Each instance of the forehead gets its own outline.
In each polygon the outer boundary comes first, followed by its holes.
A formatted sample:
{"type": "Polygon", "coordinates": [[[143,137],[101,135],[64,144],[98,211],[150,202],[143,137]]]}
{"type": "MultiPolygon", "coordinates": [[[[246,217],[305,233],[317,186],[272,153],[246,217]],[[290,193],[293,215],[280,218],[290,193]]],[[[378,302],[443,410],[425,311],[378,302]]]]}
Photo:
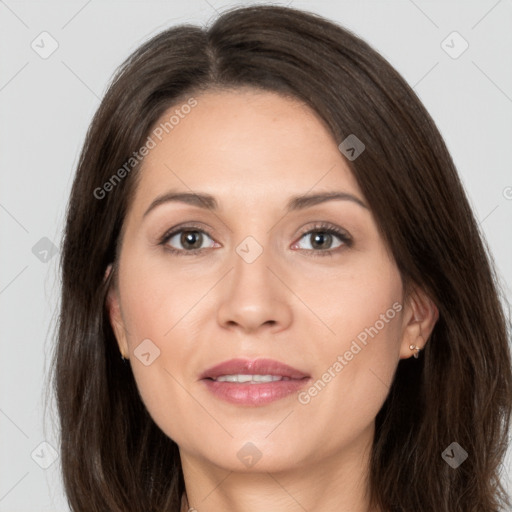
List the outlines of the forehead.
{"type": "Polygon", "coordinates": [[[199,190],[228,199],[237,197],[247,205],[261,206],[267,201],[283,201],[279,198],[315,191],[327,191],[334,188],[361,195],[357,183],[338,148],[337,143],[325,124],[316,113],[300,101],[269,92],[253,90],[208,92],[194,97],[195,107],[179,110],[187,101],[169,108],[156,124],[151,136],[155,144],[145,158],[140,171],[135,202],[142,208],[155,196],[169,189],[178,189],[190,192],[199,190]],[[173,114],[181,115],[174,115],[172,124],[168,122],[173,114]],[[160,126],[159,137],[154,135],[160,126]]]}

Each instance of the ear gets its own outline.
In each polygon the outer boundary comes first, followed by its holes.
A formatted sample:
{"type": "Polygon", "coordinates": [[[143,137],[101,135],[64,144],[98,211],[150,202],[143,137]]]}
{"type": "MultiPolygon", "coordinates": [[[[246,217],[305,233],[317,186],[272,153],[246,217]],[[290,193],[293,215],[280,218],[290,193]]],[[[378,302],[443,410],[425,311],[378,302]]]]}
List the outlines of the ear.
{"type": "MultiPolygon", "coordinates": [[[[111,281],[106,299],[106,307],[109,317],[110,323],[117,341],[120,352],[124,358],[128,359],[129,352],[125,326],[120,306],[119,292],[115,283],[111,281]]],[[[109,264],[105,273],[104,280],[107,280],[112,271],[112,264],[109,264]]]]}
{"type": "Polygon", "coordinates": [[[411,344],[423,350],[429,338],[439,317],[439,311],[435,304],[425,291],[418,287],[415,287],[407,298],[404,310],[402,329],[402,339],[400,351],[400,359],[405,359],[410,357],[418,352],[410,348],[411,344]]]}

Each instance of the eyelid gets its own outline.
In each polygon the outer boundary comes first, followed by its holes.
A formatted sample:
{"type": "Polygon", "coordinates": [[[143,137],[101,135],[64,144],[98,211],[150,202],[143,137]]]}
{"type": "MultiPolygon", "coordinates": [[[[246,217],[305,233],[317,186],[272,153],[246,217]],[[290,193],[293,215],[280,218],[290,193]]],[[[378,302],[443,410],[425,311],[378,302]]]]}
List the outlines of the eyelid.
{"type": "Polygon", "coordinates": [[[301,229],[299,236],[301,237],[313,231],[318,231],[325,230],[323,231],[333,232],[348,239],[352,239],[351,235],[344,229],[328,222],[317,222],[307,226],[301,229]]]}
{"type": "Polygon", "coordinates": [[[352,237],[348,231],[329,222],[316,222],[313,226],[309,225],[302,230],[297,241],[293,243],[293,247],[306,235],[316,232],[324,232],[333,235],[339,239],[342,243],[340,246],[333,249],[320,250],[304,249],[296,249],[300,251],[305,251],[309,253],[313,256],[332,256],[347,248],[352,247],[354,242],[352,237]]]}
{"type": "Polygon", "coordinates": [[[206,234],[212,238],[206,229],[212,229],[210,228],[205,228],[204,224],[193,221],[184,222],[172,227],[165,232],[159,239],[159,243],[163,243],[173,236],[181,231],[189,230],[191,231],[195,229],[202,232],[206,234]]]}

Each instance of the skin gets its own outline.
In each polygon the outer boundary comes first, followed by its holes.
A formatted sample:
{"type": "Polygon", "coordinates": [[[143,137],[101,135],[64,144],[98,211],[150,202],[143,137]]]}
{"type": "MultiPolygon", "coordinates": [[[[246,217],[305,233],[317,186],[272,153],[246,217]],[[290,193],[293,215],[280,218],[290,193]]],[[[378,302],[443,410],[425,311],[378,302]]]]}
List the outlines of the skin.
{"type": "Polygon", "coordinates": [[[367,203],[336,143],[319,117],[302,103],[267,92],[242,89],[238,91],[208,92],[196,97],[198,104],[145,158],[134,199],[126,215],[116,283],[110,289],[107,306],[121,354],[129,358],[142,399],[156,424],[179,445],[189,505],[201,512],[219,511],[368,511],[366,478],[376,415],[385,400],[399,360],[413,356],[410,343],[423,348],[437,320],[437,308],[420,288],[404,298],[401,276],[380,235],[371,211],[350,200],[331,200],[300,211],[284,212],[289,197],[321,192],[344,191],[367,203]],[[237,406],[220,400],[205,388],[198,375],[214,364],[237,357],[277,359],[304,372],[317,381],[363,330],[375,324],[396,302],[402,307],[310,402],[302,405],[295,394],[260,407],[237,406]],[[205,234],[197,243],[204,251],[192,256],[178,234],[166,245],[182,251],[182,255],[170,254],[158,240],[172,227],[194,221],[205,234]],[[213,194],[220,205],[217,212],[178,202],[165,202],[143,216],[156,197],[171,190],[213,194]],[[314,229],[317,222],[326,222],[347,232],[353,240],[351,247],[335,236],[315,247],[314,229]],[[255,239],[264,252],[249,264],[235,250],[248,235],[255,239]],[[145,338],[160,350],[160,355],[147,367],[133,353],[145,338]],[[262,455],[258,462],[248,468],[236,455],[250,441],[262,455]]]}

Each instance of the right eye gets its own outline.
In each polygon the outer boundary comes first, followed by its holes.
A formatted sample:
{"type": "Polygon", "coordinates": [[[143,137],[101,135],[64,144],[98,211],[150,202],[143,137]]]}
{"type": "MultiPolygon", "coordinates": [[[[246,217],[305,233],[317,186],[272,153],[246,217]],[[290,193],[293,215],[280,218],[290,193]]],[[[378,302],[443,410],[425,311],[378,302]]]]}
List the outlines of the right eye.
{"type": "Polygon", "coordinates": [[[208,237],[215,244],[212,238],[203,230],[198,229],[193,226],[185,226],[166,234],[162,239],[160,243],[165,246],[166,249],[175,254],[184,255],[194,255],[202,252],[205,248],[212,247],[212,243],[208,244],[205,237],[208,237]],[[181,245],[181,247],[176,247],[176,245],[181,245]]]}

